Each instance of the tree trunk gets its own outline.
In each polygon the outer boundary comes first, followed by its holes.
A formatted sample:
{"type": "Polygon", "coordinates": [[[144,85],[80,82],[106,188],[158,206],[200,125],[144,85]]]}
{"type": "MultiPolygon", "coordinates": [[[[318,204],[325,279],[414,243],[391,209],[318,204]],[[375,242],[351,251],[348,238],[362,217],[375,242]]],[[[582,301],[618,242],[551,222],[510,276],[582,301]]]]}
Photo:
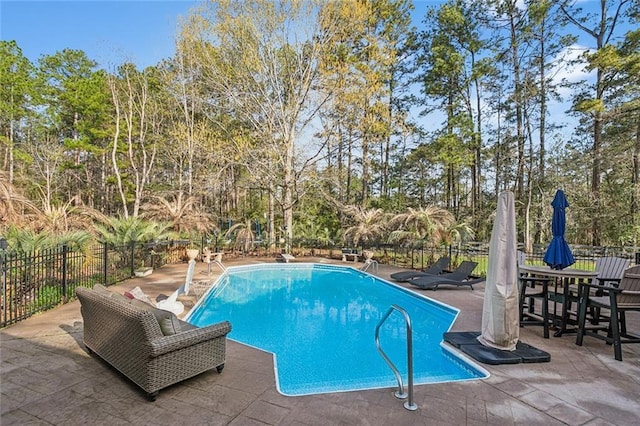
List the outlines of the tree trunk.
{"type": "Polygon", "coordinates": [[[293,210],[294,205],[293,198],[294,181],[295,175],[294,165],[295,155],[294,151],[295,145],[295,133],[291,130],[286,141],[286,153],[283,188],[283,216],[286,236],[285,247],[286,252],[290,252],[293,235],[293,210]]]}
{"type": "Polygon", "coordinates": [[[115,115],[114,119],[115,127],[112,142],[111,160],[122,205],[122,213],[125,219],[129,217],[128,207],[122,181],[122,175],[119,168],[117,155],[118,147],[118,143],[120,135],[120,122],[121,118],[120,103],[118,94],[117,81],[112,80],[110,84],[110,88],[112,92],[112,99],[114,107],[115,115]]]}
{"type": "MultiPolygon", "coordinates": [[[[636,229],[640,224],[639,210],[640,188],[640,120],[636,127],[635,147],[632,160],[633,164],[632,174],[631,213],[634,229],[636,229]]],[[[634,233],[633,245],[637,247],[639,243],[638,238],[638,233],[634,233]]]]}
{"type": "Polygon", "coordinates": [[[516,184],[516,199],[522,199],[524,191],[524,186],[523,182],[524,176],[524,130],[522,104],[522,84],[520,78],[520,68],[518,52],[518,48],[517,31],[515,19],[516,19],[515,12],[516,13],[515,5],[511,5],[510,16],[510,30],[511,44],[512,68],[514,83],[514,97],[516,125],[517,161],[516,184]]]}
{"type": "Polygon", "coordinates": [[[273,182],[269,182],[269,191],[268,210],[268,214],[269,220],[268,229],[270,249],[274,248],[276,243],[275,222],[275,196],[274,192],[275,190],[273,182]]]}
{"type": "Polygon", "coordinates": [[[14,155],[13,151],[14,147],[14,122],[13,118],[10,119],[9,134],[8,160],[8,167],[9,175],[8,177],[10,185],[14,183],[14,170],[15,166],[14,161],[14,155]]]}

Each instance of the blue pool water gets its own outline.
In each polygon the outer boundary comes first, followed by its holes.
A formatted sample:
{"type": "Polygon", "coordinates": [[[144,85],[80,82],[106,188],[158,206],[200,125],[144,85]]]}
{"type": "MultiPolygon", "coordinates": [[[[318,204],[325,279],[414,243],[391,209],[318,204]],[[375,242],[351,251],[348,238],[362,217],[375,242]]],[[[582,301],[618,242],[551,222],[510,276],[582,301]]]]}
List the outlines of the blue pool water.
{"type": "MultiPolygon", "coordinates": [[[[397,386],[397,382],[391,370],[376,350],[374,329],[393,303],[407,310],[412,322],[414,358],[414,383],[419,384],[484,378],[489,376],[485,370],[447,350],[441,344],[443,333],[449,330],[459,311],[352,268],[313,264],[266,264],[231,268],[186,318],[192,324],[204,326],[228,319],[232,324],[230,339],[274,353],[278,390],[285,395],[300,395],[397,386]]],[[[381,346],[400,371],[406,386],[407,380],[406,326],[403,315],[395,311],[380,329],[381,346]]]]}

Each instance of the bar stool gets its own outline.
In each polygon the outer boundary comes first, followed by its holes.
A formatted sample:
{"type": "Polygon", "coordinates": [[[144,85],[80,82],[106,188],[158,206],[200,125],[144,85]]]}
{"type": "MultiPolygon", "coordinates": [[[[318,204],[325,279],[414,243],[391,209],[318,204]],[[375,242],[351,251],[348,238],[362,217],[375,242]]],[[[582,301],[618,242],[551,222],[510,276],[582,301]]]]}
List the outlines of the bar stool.
{"type": "Polygon", "coordinates": [[[549,327],[550,319],[548,307],[548,287],[552,279],[547,277],[524,276],[520,276],[519,281],[519,299],[520,321],[520,326],[529,325],[542,325],[544,338],[549,338],[549,327]],[[536,299],[540,300],[541,304],[540,312],[536,312],[535,303],[536,299]]]}

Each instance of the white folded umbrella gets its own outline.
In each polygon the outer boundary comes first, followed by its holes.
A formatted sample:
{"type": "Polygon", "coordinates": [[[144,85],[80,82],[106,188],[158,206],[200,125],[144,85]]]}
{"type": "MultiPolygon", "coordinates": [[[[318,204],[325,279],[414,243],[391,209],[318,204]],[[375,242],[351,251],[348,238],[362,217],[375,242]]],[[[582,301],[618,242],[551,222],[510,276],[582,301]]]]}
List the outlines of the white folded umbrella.
{"type": "Polygon", "coordinates": [[[490,240],[488,266],[483,308],[481,335],[477,339],[485,346],[511,351],[515,349],[519,338],[518,266],[517,257],[517,241],[514,198],[514,194],[508,190],[499,194],[496,215],[490,240]]]}

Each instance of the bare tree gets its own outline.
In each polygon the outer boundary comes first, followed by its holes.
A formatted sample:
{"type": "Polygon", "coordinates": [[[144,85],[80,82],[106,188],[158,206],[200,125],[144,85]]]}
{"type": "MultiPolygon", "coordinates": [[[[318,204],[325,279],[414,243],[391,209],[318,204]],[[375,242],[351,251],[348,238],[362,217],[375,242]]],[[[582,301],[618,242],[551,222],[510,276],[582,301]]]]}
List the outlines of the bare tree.
{"type": "Polygon", "coordinates": [[[115,128],[112,141],[112,162],[122,203],[123,215],[126,219],[130,214],[135,217],[139,214],[140,206],[144,196],[146,184],[152,171],[157,151],[157,146],[150,134],[158,133],[158,120],[160,109],[150,90],[147,72],[140,72],[131,64],[124,64],[119,71],[120,76],[110,76],[109,81],[114,107],[114,115],[115,128]],[[126,187],[123,183],[123,174],[129,177],[128,182],[133,188],[133,205],[130,213],[128,202],[129,194],[126,187]],[[126,170],[122,169],[121,163],[123,155],[126,160],[126,170]]]}
{"type": "MultiPolygon", "coordinates": [[[[226,110],[250,132],[230,132],[237,149],[236,154],[244,159],[243,163],[277,187],[273,194],[282,208],[285,233],[289,242],[293,236],[293,212],[297,200],[296,189],[305,167],[310,164],[309,158],[300,160],[301,136],[305,128],[317,114],[318,106],[324,100],[313,89],[319,80],[318,66],[321,56],[323,42],[316,17],[320,4],[312,1],[299,2],[293,1],[253,0],[239,1],[226,0],[208,3],[189,17],[182,28],[180,46],[195,45],[202,74],[214,97],[208,99],[214,110],[226,110]]],[[[231,123],[218,123],[229,128],[231,123]]]]}

